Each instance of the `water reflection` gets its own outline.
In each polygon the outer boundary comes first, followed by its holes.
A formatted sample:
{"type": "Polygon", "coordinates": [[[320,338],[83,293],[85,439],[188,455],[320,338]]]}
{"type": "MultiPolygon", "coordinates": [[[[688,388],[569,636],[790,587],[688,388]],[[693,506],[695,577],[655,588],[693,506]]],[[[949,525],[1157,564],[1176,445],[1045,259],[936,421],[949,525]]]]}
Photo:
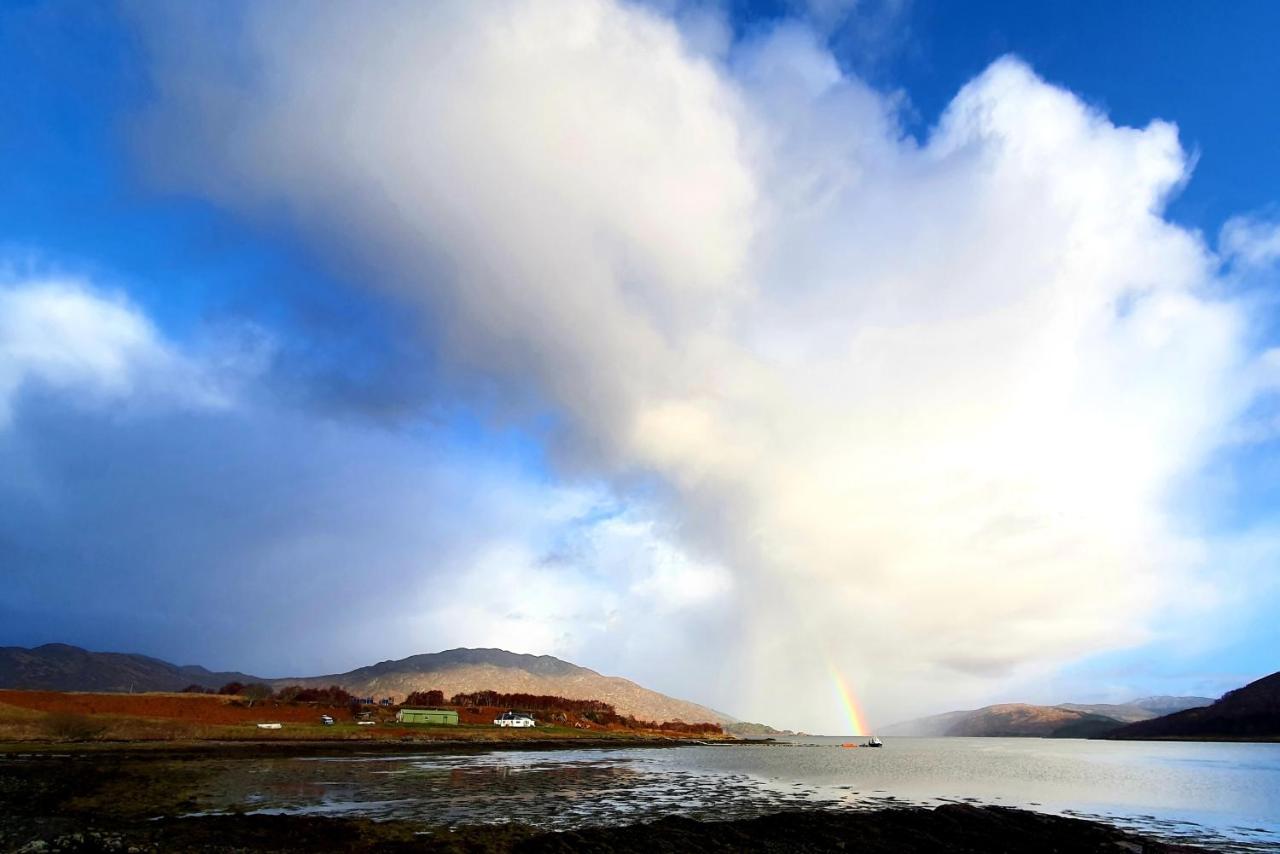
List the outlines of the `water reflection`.
{"type": "Polygon", "coordinates": [[[1030,740],[899,739],[880,751],[842,750],[820,743],[764,747],[715,747],[517,752],[225,762],[211,791],[204,793],[200,811],[248,810],[253,812],[355,814],[381,819],[410,819],[435,824],[518,821],[552,829],[651,820],[670,814],[722,820],[788,809],[827,808],[861,811],[908,804],[989,803],[1024,807],[1110,822],[1151,835],[1229,851],[1280,851],[1280,745],[1140,745],[1030,740]]]}

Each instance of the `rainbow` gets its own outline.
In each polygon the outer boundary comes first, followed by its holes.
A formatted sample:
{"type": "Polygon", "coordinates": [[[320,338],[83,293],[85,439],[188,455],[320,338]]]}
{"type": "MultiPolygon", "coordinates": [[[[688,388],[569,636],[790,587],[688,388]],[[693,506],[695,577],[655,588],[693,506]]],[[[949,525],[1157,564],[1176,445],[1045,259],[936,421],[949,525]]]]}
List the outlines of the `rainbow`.
{"type": "Polygon", "coordinates": [[[865,717],[848,685],[833,663],[828,660],[828,668],[840,700],[846,710],[852,730],[852,735],[859,736],[864,736],[869,734],[865,721],[865,717]]]}

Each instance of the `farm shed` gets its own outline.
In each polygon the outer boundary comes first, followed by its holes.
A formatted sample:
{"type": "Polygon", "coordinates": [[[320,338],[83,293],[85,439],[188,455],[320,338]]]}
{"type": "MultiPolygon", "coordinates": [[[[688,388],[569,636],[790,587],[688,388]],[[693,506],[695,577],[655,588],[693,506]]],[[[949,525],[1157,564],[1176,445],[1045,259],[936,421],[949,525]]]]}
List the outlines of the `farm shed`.
{"type": "Polygon", "coordinates": [[[420,709],[401,709],[397,712],[396,720],[400,723],[457,725],[459,721],[458,711],[450,710],[420,709]]]}

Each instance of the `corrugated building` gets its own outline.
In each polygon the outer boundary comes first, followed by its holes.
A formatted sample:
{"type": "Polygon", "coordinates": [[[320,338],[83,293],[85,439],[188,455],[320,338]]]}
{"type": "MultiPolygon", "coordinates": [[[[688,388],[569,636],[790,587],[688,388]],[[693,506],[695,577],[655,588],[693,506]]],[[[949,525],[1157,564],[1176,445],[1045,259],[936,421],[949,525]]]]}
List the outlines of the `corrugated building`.
{"type": "Polygon", "coordinates": [[[450,710],[422,709],[410,709],[402,708],[397,712],[396,719],[400,723],[449,725],[457,725],[459,721],[458,711],[450,710]]]}

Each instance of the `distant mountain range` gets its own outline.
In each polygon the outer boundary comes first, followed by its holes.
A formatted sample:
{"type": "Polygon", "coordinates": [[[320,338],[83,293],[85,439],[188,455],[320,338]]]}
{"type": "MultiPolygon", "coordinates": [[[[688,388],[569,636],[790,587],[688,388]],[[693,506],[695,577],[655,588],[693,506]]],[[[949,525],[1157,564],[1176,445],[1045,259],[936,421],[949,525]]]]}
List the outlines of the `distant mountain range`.
{"type": "Polygon", "coordinates": [[[311,677],[265,678],[239,672],[214,672],[198,666],[180,666],[139,654],[92,652],[66,644],[49,644],[34,648],[0,647],[0,688],[71,691],[179,691],[192,684],[214,689],[230,682],[262,682],[277,688],[292,685],[326,686],[336,684],[358,696],[390,697],[399,702],[412,691],[441,690],[446,695],[483,690],[562,696],[573,699],[595,699],[612,704],[619,713],[653,721],[714,722],[731,726],[739,722],[727,714],[653,691],[620,677],[609,677],[551,656],[524,655],[497,649],[457,649],[382,662],[345,673],[311,677]]]}
{"type": "Polygon", "coordinates": [[[238,672],[214,672],[198,666],[180,666],[138,654],[91,652],[75,646],[53,643],[30,649],[19,647],[0,647],[0,688],[20,688],[42,690],[121,692],[136,691],[179,691],[192,684],[216,688],[231,682],[263,681],[256,677],[238,672]]]}
{"type": "Polygon", "coordinates": [[[1207,706],[1214,702],[1211,698],[1159,696],[1142,698],[1122,704],[1088,704],[1066,703],[1054,707],[1025,704],[999,704],[972,710],[955,711],[896,724],[881,731],[883,735],[910,736],[957,736],[1086,738],[1104,735],[1130,722],[1147,721],[1169,712],[1207,706]]]}
{"type": "Polygon", "coordinates": [[[1134,700],[1124,704],[1081,704],[1069,703],[1059,704],[1056,708],[1078,711],[1103,716],[1125,723],[1142,721],[1192,708],[1202,707],[1214,701],[1210,698],[1191,696],[1152,696],[1134,700]]]}
{"type": "Polygon", "coordinates": [[[1106,738],[1129,739],[1280,739],[1280,671],[1226,694],[1210,705],[1178,711],[1158,718],[1128,724],[1107,734],[1106,738]]]}

